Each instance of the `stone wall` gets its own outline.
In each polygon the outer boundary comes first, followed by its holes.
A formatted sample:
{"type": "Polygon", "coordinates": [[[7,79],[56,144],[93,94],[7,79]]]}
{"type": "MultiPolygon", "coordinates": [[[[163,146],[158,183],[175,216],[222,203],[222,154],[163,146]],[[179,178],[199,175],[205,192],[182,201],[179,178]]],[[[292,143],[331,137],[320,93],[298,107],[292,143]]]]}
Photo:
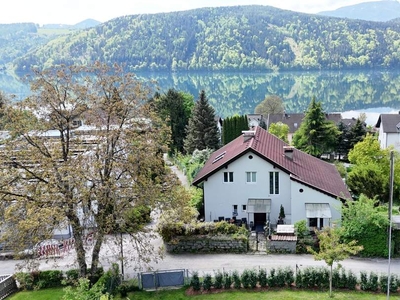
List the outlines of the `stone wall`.
{"type": "Polygon", "coordinates": [[[177,237],[173,239],[169,242],[165,243],[167,251],[171,253],[244,253],[248,251],[248,238],[235,239],[229,236],[192,236],[190,237],[177,237]]]}
{"type": "Polygon", "coordinates": [[[266,248],[267,252],[272,253],[296,253],[296,245],[297,241],[276,241],[268,240],[266,244],[266,248]]]}

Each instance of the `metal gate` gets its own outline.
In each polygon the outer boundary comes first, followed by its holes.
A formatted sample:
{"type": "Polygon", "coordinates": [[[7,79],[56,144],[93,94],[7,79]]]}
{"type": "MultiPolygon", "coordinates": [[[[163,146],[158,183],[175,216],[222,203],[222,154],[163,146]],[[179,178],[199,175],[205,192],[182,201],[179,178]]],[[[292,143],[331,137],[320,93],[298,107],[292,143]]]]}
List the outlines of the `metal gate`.
{"type": "Polygon", "coordinates": [[[165,287],[177,286],[183,286],[185,283],[185,278],[188,270],[182,269],[178,269],[176,270],[162,270],[151,272],[144,272],[140,273],[140,280],[142,289],[148,290],[152,290],[165,287]]]}

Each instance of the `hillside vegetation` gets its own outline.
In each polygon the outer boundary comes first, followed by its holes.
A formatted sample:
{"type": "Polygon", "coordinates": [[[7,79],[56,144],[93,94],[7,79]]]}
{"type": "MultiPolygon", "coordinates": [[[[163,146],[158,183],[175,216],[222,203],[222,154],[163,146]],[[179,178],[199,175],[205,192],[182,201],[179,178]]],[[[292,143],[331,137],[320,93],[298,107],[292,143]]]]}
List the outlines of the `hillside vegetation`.
{"type": "Polygon", "coordinates": [[[289,70],[298,70],[380,68],[397,68],[400,64],[400,22],[375,22],[345,19],[297,13],[266,6],[254,6],[207,8],[180,12],[124,16],[101,24],[96,27],[66,35],[53,40],[43,47],[15,61],[16,71],[23,71],[33,66],[49,66],[60,63],[73,64],[86,64],[95,61],[124,63],[132,70],[166,70],[170,71],[189,70],[259,70],[266,71],[289,70]]]}

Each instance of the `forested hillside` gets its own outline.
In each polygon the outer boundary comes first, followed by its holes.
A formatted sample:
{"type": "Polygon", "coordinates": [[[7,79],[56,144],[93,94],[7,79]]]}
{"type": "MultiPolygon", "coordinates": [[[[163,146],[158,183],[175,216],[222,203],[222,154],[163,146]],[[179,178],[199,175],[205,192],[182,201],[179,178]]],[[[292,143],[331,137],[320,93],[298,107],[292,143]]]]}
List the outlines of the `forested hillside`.
{"type": "Polygon", "coordinates": [[[297,13],[266,6],[237,6],[233,7],[205,8],[181,12],[128,16],[117,18],[90,29],[59,37],[37,50],[15,61],[16,71],[27,71],[31,66],[48,67],[57,63],[73,64],[86,64],[95,61],[124,63],[132,70],[259,70],[266,71],[289,70],[348,69],[371,68],[396,68],[400,66],[400,22],[374,22],[344,19],[297,13]]]}

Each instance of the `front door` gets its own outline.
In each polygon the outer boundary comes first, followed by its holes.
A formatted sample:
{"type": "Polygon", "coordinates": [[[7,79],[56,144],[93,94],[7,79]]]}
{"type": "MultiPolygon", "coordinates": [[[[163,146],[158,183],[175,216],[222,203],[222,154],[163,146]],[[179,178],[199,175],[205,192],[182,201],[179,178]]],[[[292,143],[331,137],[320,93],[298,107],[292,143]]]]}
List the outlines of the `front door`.
{"type": "Polygon", "coordinates": [[[266,213],[254,213],[254,221],[255,229],[257,232],[264,231],[264,227],[266,222],[266,213]]]}

